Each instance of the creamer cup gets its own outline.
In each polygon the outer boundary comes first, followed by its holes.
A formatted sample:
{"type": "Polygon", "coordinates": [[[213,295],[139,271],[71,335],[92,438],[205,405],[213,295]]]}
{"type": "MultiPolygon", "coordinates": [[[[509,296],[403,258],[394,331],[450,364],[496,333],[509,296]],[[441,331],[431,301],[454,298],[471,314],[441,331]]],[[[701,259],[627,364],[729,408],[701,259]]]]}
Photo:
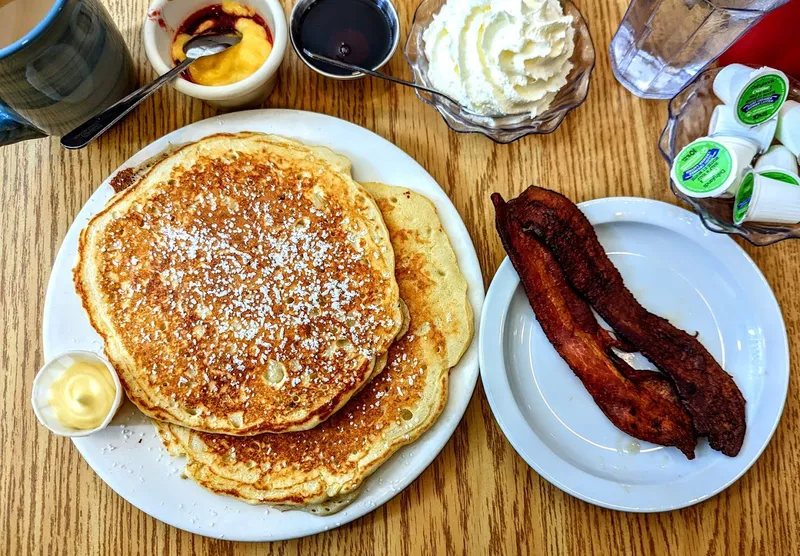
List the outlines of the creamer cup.
{"type": "Polygon", "coordinates": [[[758,157],[755,164],[755,169],[758,170],[768,167],[777,167],[789,171],[796,174],[798,169],[797,163],[797,159],[793,153],[786,147],[782,145],[773,145],[765,153],[758,157]]]}
{"type": "Polygon", "coordinates": [[[800,186],[800,175],[774,167],[768,167],[757,171],[757,174],[792,185],[800,186]]]}
{"type": "Polygon", "coordinates": [[[797,157],[800,157],[800,103],[789,99],[782,107],[779,114],[776,132],[776,138],[797,157]]]}
{"type": "Polygon", "coordinates": [[[735,118],[734,113],[730,106],[722,104],[715,107],[710,120],[708,132],[708,136],[732,136],[744,138],[752,141],[758,145],[758,152],[764,152],[768,150],[774,139],[778,122],[777,115],[763,124],[755,127],[747,126],[743,125],[735,118]]]}
{"type": "Polygon", "coordinates": [[[800,178],[798,175],[797,159],[789,149],[782,145],[774,145],[765,153],[756,159],[755,169],[758,174],[794,185],[800,185],[800,178]]]}
{"type": "Polygon", "coordinates": [[[746,173],[741,182],[741,186],[736,195],[733,210],[733,220],[736,225],[740,225],[748,221],[791,224],[800,223],[800,187],[764,176],[751,171],[746,173]]]}
{"type": "Polygon", "coordinates": [[[789,81],[785,74],[781,71],[765,67],[756,70],[741,64],[731,64],[720,71],[715,78],[713,85],[713,90],[717,97],[732,109],[734,117],[741,124],[747,126],[756,126],[764,123],[776,116],[787,99],[789,91],[789,81]]]}
{"type": "Polygon", "coordinates": [[[757,150],[757,146],[749,140],[736,137],[703,137],[694,141],[682,149],[673,163],[671,177],[677,188],[687,196],[696,198],[719,197],[731,197],[735,195],[744,172],[748,169],[757,150]]]}

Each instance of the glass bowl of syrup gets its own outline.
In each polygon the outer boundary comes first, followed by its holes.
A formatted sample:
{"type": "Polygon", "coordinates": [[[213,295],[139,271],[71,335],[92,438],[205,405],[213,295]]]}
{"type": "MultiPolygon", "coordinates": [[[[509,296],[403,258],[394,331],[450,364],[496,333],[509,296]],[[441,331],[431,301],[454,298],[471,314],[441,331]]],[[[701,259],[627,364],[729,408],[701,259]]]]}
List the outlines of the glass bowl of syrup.
{"type": "Polygon", "coordinates": [[[298,0],[290,15],[290,39],[295,52],[308,67],[325,76],[337,79],[356,79],[362,77],[364,73],[354,72],[308,58],[303,51],[308,51],[372,70],[376,70],[384,65],[396,51],[399,41],[399,20],[393,4],[388,0],[298,0]]]}
{"type": "MultiPolygon", "coordinates": [[[[567,78],[567,82],[559,91],[548,109],[535,117],[528,113],[513,114],[497,116],[484,116],[473,113],[439,95],[434,95],[421,91],[416,91],[419,98],[436,109],[453,131],[464,133],[480,133],[498,143],[510,143],[530,134],[546,134],[554,132],[569,112],[582,104],[588,95],[590,77],[595,65],[595,51],[587,24],[577,7],[568,0],[562,2],[564,14],[572,16],[575,42],[573,56],[569,59],[573,66],[567,78]]],[[[425,54],[423,34],[447,0],[424,0],[416,11],[405,47],[405,54],[416,83],[434,88],[428,76],[429,63],[425,54]]]]}

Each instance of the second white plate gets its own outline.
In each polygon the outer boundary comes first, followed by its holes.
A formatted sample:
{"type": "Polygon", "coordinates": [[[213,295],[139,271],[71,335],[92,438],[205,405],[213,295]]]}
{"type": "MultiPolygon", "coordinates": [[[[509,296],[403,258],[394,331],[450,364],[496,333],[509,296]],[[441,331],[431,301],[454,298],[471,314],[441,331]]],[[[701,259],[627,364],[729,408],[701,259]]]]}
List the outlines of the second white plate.
{"type": "MultiPolygon", "coordinates": [[[[480,335],[480,366],[484,389],[497,421],[514,448],[539,474],[559,488],[586,501],[613,509],[643,512],[664,511],[688,506],[713,496],[737,480],[754,463],[769,442],[781,416],[788,389],[789,355],[786,331],[778,304],[765,278],[747,254],[728,237],[708,232],[695,215],[677,207],[647,199],[607,198],[579,205],[595,228],[599,239],[636,298],[647,308],[688,332],[699,332],[699,339],[735,380],[746,400],[747,434],[740,455],[731,459],[711,449],[704,439],[698,444],[695,461],[688,461],[678,450],[637,441],[618,430],[602,413],[584,387],[547,340],[520,285],[518,275],[507,258],[500,267],[487,294],[480,335]]],[[[638,354],[632,362],[636,368],[654,368],[638,354]]]]}

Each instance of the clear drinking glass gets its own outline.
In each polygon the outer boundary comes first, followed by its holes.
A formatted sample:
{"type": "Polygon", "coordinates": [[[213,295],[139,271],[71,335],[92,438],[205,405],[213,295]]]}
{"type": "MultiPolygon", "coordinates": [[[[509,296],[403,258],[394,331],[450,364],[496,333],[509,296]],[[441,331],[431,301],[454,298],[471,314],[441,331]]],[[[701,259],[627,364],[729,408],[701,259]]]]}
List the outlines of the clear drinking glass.
{"type": "Polygon", "coordinates": [[[644,98],[672,98],[700,71],[713,61],[764,15],[787,2],[783,0],[632,0],[609,47],[612,69],[618,81],[635,95],[644,98]]]}

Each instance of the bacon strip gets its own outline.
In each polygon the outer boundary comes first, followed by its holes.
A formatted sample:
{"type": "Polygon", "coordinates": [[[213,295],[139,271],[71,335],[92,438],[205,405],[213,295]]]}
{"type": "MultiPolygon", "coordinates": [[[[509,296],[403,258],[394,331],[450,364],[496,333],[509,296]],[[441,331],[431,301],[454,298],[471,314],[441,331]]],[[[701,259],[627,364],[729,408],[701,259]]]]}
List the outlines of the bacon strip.
{"type": "Polygon", "coordinates": [[[526,294],[547,338],[582,382],[599,407],[612,423],[625,433],[642,440],[668,446],[675,446],[689,458],[693,460],[696,437],[691,420],[681,405],[670,382],[658,373],[633,370],[613,353],[611,347],[619,347],[618,342],[599,325],[590,308],[570,287],[557,261],[535,236],[524,233],[519,223],[509,217],[508,206],[496,192],[492,197],[496,212],[496,226],[504,246],[519,275],[526,294]]]}
{"type": "Polygon", "coordinates": [[[598,241],[593,228],[581,211],[567,198],[553,191],[532,186],[516,199],[508,203],[510,215],[530,234],[534,234],[555,256],[573,288],[599,313],[618,335],[632,345],[672,379],[681,400],[691,416],[697,433],[708,438],[711,447],[731,457],[740,451],[745,433],[745,400],[735,383],[697,339],[643,308],[625,286],[621,276],[598,241]]]}

